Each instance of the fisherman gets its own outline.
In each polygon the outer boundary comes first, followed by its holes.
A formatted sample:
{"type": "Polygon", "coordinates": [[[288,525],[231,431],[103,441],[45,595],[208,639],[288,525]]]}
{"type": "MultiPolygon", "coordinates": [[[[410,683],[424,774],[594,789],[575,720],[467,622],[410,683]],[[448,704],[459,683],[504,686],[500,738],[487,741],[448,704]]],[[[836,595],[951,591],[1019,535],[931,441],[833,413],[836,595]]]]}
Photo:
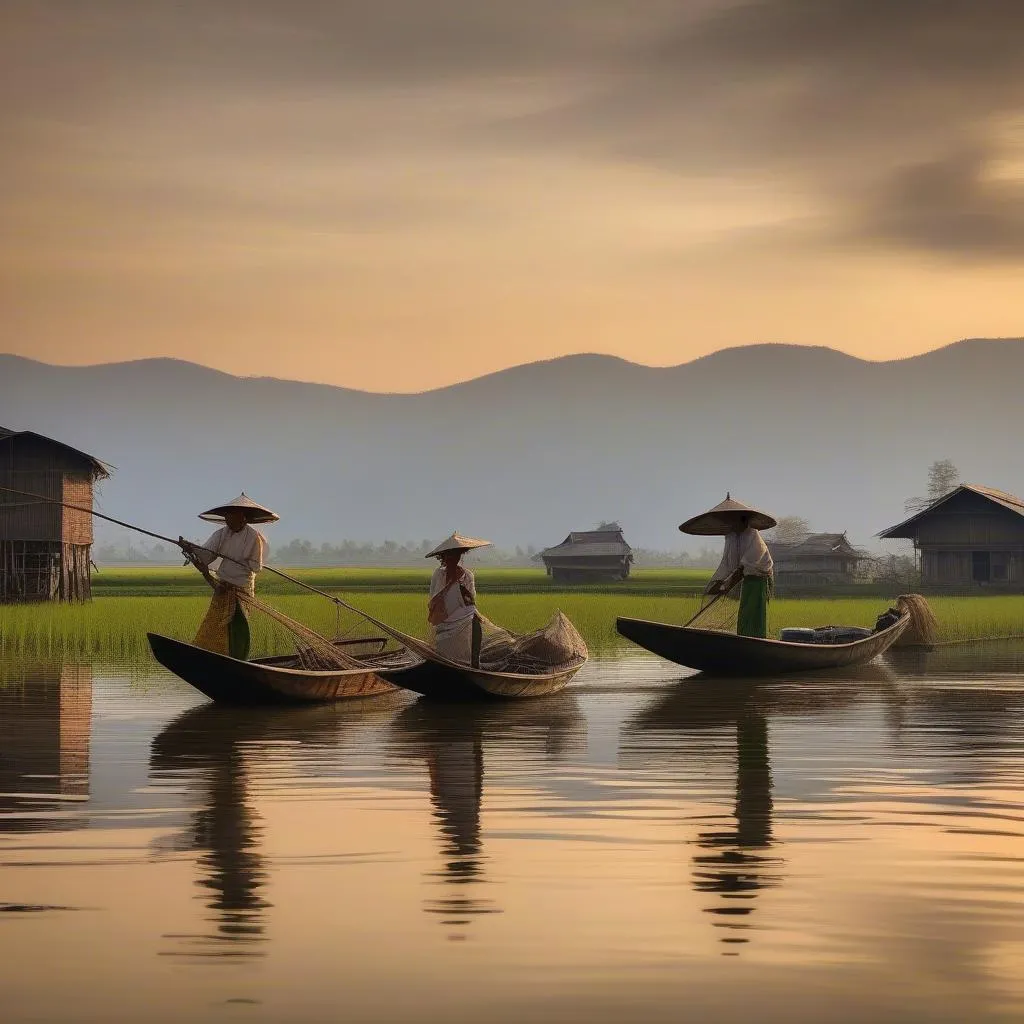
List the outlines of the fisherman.
{"type": "Polygon", "coordinates": [[[736,501],[727,493],[726,499],[714,508],[683,523],[679,528],[684,533],[702,536],[725,536],[723,557],[705,590],[706,594],[721,595],[728,593],[741,581],[737,628],[738,635],[765,638],[767,634],[767,607],[773,591],[773,559],[759,531],[776,526],[776,520],[769,515],[736,501]]]}
{"type": "Polygon", "coordinates": [[[476,587],[472,572],[460,563],[462,556],[469,550],[490,545],[491,542],[469,538],[453,533],[424,557],[437,557],[440,564],[431,577],[429,592],[428,621],[434,631],[434,646],[440,654],[451,661],[479,667],[482,627],[476,604],[476,587]]]}
{"type": "Polygon", "coordinates": [[[225,523],[200,547],[179,536],[178,545],[215,590],[212,600],[194,641],[196,646],[241,660],[247,660],[250,648],[250,632],[246,607],[239,595],[254,595],[255,575],[263,569],[267,546],[266,539],[252,524],[276,522],[280,516],[250,499],[244,492],[234,500],[210,509],[199,516],[202,520],[225,523]],[[216,576],[211,575],[209,568],[217,560],[216,576]]]}

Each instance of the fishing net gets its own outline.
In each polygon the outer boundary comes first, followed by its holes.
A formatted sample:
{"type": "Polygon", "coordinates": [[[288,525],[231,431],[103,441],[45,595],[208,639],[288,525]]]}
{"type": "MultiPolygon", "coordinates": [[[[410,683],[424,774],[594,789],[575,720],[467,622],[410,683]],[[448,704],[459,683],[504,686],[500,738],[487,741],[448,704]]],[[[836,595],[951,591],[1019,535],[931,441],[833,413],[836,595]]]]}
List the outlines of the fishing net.
{"type": "Polygon", "coordinates": [[[733,633],[737,633],[740,583],[736,582],[726,594],[716,599],[714,595],[706,595],[702,597],[702,607],[691,621],[686,624],[691,628],[733,633]]]}
{"type": "MultiPolygon", "coordinates": [[[[295,619],[243,589],[234,587],[216,587],[210,607],[194,641],[197,646],[223,654],[228,654],[227,627],[238,605],[270,633],[262,645],[275,652],[285,647],[291,647],[291,654],[274,658],[275,666],[312,671],[342,671],[370,667],[381,668],[399,663],[406,654],[401,646],[388,648],[393,639],[383,634],[357,609],[335,600],[336,618],[335,638],[329,639],[313,628],[295,619]],[[348,623],[343,622],[343,606],[348,614],[348,623]]],[[[209,581],[207,568],[186,552],[186,556],[209,581]]]]}
{"type": "Polygon", "coordinates": [[[265,617],[283,629],[292,643],[298,666],[307,671],[325,671],[350,669],[362,667],[362,662],[353,655],[357,652],[348,653],[333,642],[308,626],[292,618],[274,607],[243,591],[237,591],[237,598],[249,614],[257,613],[265,617]]]}
{"type": "Polygon", "coordinates": [[[319,632],[248,593],[238,592],[237,597],[249,614],[257,612],[262,624],[270,627],[271,635],[269,646],[274,649],[291,646],[291,653],[274,662],[277,666],[312,671],[340,671],[355,669],[394,667],[408,659],[405,650],[379,631],[358,613],[343,622],[339,606],[335,637],[329,639],[319,632]]]}
{"type": "Polygon", "coordinates": [[[490,671],[530,674],[541,674],[577,665],[588,658],[588,650],[585,642],[568,618],[558,610],[544,627],[526,634],[516,634],[479,614],[481,629],[480,668],[490,671]]]}

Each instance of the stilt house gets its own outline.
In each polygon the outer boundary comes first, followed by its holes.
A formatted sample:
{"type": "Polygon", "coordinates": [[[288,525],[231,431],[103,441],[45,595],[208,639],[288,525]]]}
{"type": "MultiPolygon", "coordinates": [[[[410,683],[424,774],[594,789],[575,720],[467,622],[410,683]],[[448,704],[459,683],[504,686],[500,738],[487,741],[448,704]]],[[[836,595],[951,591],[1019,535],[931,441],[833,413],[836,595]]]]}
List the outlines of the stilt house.
{"type": "Polygon", "coordinates": [[[543,550],[537,557],[543,561],[547,572],[555,582],[591,582],[623,580],[628,577],[633,556],[631,548],[624,539],[622,530],[618,525],[591,531],[574,531],[559,545],[543,550]]]}
{"type": "Polygon", "coordinates": [[[910,539],[920,554],[921,587],[939,589],[969,589],[973,587],[1017,591],[1024,591],[1024,500],[1006,492],[976,485],[962,485],[916,514],[877,535],[884,539],[910,539]]]}
{"type": "Polygon", "coordinates": [[[109,468],[99,460],[65,444],[30,431],[16,432],[0,428],[0,487],[40,496],[35,498],[0,489],[0,602],[57,600],[78,601],[91,598],[90,566],[93,526],[91,513],[64,508],[42,498],[53,499],[92,509],[94,482],[109,476],[109,468]]]}

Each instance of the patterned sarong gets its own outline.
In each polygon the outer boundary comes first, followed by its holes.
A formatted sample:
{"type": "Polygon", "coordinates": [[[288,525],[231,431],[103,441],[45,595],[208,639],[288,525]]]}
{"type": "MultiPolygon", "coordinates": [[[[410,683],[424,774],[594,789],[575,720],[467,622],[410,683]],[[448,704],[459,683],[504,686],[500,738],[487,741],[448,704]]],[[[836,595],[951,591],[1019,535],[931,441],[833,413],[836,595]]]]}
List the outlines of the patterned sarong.
{"type": "Polygon", "coordinates": [[[239,601],[236,589],[222,584],[215,590],[206,614],[197,632],[193,644],[209,651],[247,661],[251,641],[248,617],[243,602],[239,601]]]}

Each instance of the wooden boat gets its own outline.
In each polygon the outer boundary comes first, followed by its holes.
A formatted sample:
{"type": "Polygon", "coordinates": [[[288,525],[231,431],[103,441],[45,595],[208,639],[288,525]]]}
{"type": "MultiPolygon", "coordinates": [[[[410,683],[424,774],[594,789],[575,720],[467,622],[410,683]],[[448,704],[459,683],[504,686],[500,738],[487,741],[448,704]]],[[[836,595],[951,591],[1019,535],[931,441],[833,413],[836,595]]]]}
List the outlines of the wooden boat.
{"type": "Polygon", "coordinates": [[[147,633],[151,649],[158,662],[214,701],[241,705],[319,703],[373,696],[395,691],[395,685],[384,677],[384,672],[396,679],[421,664],[421,659],[407,650],[386,653],[384,639],[335,642],[350,656],[361,662],[361,667],[343,670],[309,671],[302,669],[296,656],[279,656],[243,661],[202,649],[191,644],[153,633],[147,633]]]}
{"type": "Polygon", "coordinates": [[[454,700],[479,699],[513,699],[545,696],[559,692],[566,686],[587,661],[585,657],[567,666],[561,666],[549,672],[533,674],[493,671],[451,661],[441,655],[430,645],[401,633],[401,641],[422,659],[421,663],[409,669],[393,673],[386,669],[380,674],[399,686],[430,698],[454,700]]]}
{"type": "Polygon", "coordinates": [[[890,627],[853,642],[836,644],[810,644],[742,636],[720,631],[694,628],[623,617],[616,619],[617,632],[638,645],[670,661],[711,675],[739,677],[768,676],[845,667],[864,664],[886,651],[899,639],[910,623],[910,614],[905,614],[890,627]]]}

